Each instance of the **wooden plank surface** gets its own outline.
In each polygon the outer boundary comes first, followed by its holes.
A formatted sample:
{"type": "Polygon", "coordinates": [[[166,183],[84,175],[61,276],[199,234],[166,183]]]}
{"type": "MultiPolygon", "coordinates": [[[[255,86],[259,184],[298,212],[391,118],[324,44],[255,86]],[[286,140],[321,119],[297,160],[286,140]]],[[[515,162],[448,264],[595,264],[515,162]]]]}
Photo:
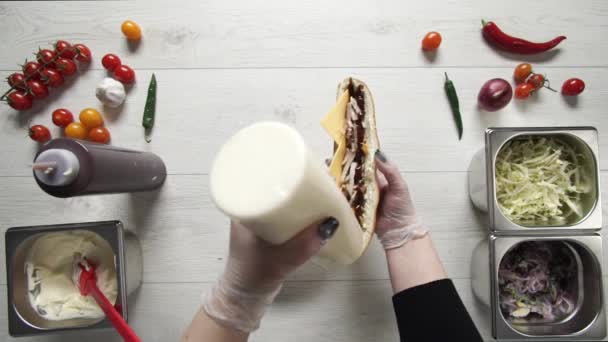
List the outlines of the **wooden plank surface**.
{"type": "MultiPolygon", "coordinates": [[[[228,245],[228,220],[214,208],[207,190],[207,176],[191,175],[172,175],[158,194],[130,194],[80,197],[64,200],[42,195],[31,177],[0,177],[0,187],[6,190],[0,193],[0,203],[11,203],[0,208],[0,217],[4,217],[1,234],[9,227],[33,225],[44,223],[52,224],[88,221],[121,220],[126,228],[138,234],[141,241],[145,265],[143,282],[210,282],[215,280],[223,268],[228,245]]],[[[450,277],[457,279],[469,279],[472,251],[487,235],[487,215],[475,209],[469,200],[466,187],[467,173],[407,173],[403,176],[408,180],[419,215],[430,228],[436,245],[450,277]],[[441,194],[441,203],[437,202],[437,194],[441,194]]],[[[291,278],[300,281],[333,280],[388,280],[384,254],[375,240],[366,255],[353,267],[326,269],[312,262],[301,269],[291,278]]],[[[5,264],[0,262],[0,284],[6,284],[5,264]]],[[[603,172],[603,183],[608,182],[608,172],[603,172]]],[[[604,253],[604,264],[608,264],[608,255],[604,253]]],[[[0,249],[0,255],[4,255],[4,242],[0,249]]],[[[608,210],[608,203],[604,202],[604,211],[608,210]]]]}
{"type": "MultiPolygon", "coordinates": [[[[475,0],[451,1],[319,1],[240,0],[236,1],[138,1],[0,2],[0,78],[9,75],[24,58],[58,38],[87,44],[95,55],[92,65],[45,101],[24,114],[0,105],[0,233],[13,226],[119,219],[140,238],[144,257],[144,286],[130,298],[131,323],[146,341],[176,341],[200,304],[200,294],[211,285],[223,268],[227,247],[227,220],[215,209],[208,196],[208,169],[215,153],[224,140],[241,127],[258,120],[279,120],[295,126],[321,158],[327,156],[331,143],[317,122],[334,103],[336,83],[350,74],[365,80],[374,94],[382,149],[399,165],[412,190],[417,209],[431,229],[438,251],[464,302],[485,339],[491,340],[489,313],[471,294],[470,275],[472,250],[487,234],[485,215],[474,209],[467,196],[467,169],[471,156],[483,146],[483,130],[491,126],[547,126],[592,125],[599,129],[603,195],[607,194],[608,174],[604,161],[608,158],[608,49],[604,41],[608,34],[608,1],[518,0],[507,2],[475,0]],[[50,111],[63,106],[76,113],[87,106],[103,109],[94,96],[94,86],[106,76],[99,62],[104,53],[114,52],[136,70],[138,81],[129,91],[127,102],[120,110],[102,110],[115,145],[158,153],[166,162],[170,177],[158,193],[95,196],[67,199],[52,199],[37,188],[28,169],[37,147],[24,137],[27,124],[50,124],[50,111]],[[533,62],[536,71],[547,75],[557,89],[566,78],[581,77],[588,88],[576,101],[565,101],[562,96],[545,90],[526,102],[514,102],[498,113],[481,113],[476,107],[476,96],[484,81],[498,76],[510,80],[514,65],[524,60],[533,62]],[[569,36],[558,51],[541,56],[525,57],[495,52],[482,41],[479,19],[496,20],[507,32],[539,41],[563,34],[569,36]],[[159,81],[156,127],[151,145],[144,142],[140,121],[150,74],[155,73],[159,81]],[[448,72],[458,88],[465,127],[463,139],[459,143],[443,91],[443,72],[448,72]],[[145,37],[139,45],[127,44],[118,30],[121,22],[129,17],[142,25],[145,37]],[[440,31],[445,41],[433,59],[419,50],[421,37],[429,30],[440,31]]],[[[329,270],[310,262],[291,277],[252,341],[397,341],[384,254],[375,241],[367,254],[353,267],[329,270]]],[[[120,341],[111,330],[19,339],[9,338],[6,322],[6,268],[0,261],[0,341],[120,341]]]]}
{"type": "Polygon", "coordinates": [[[160,0],[149,1],[99,2],[72,2],[67,5],[59,3],[41,5],[35,2],[4,2],[0,8],[0,45],[12,47],[3,51],[0,69],[11,69],[37,46],[47,44],[59,37],[85,42],[97,53],[115,52],[126,56],[132,49],[120,35],[119,24],[128,17],[136,19],[144,28],[144,39],[139,47],[142,53],[132,56],[132,64],[139,68],[208,68],[377,67],[428,67],[430,62],[420,50],[420,41],[426,32],[436,30],[444,35],[443,47],[433,61],[435,65],[465,66],[469,67],[510,66],[521,57],[495,52],[483,42],[480,32],[482,18],[496,21],[509,33],[539,41],[548,40],[564,33],[568,38],[556,56],[528,57],[540,63],[559,66],[607,66],[608,51],[598,45],[598,39],[606,36],[607,2],[590,0],[574,1],[535,1],[519,0],[506,2],[474,0],[454,1],[415,1],[387,0],[374,2],[343,0],[334,1],[304,0],[295,4],[286,1],[242,0],[225,2],[208,0],[202,1],[174,0],[169,6],[160,0]]]}
{"type": "MultiPolygon", "coordinates": [[[[228,220],[215,210],[209,199],[207,188],[207,176],[169,176],[167,183],[158,196],[134,195],[117,195],[75,198],[68,200],[57,199],[39,196],[39,191],[30,177],[1,177],[0,182],[6,194],[21,193],[24,200],[14,199],[10,208],[0,208],[0,217],[5,217],[4,227],[43,223],[79,222],[84,217],[90,221],[120,219],[126,228],[136,232],[141,240],[145,264],[143,281],[158,282],[195,282],[215,280],[223,267],[228,245],[228,220]]],[[[477,222],[477,214],[468,201],[464,186],[466,173],[433,174],[408,174],[413,193],[416,197],[419,211],[433,231],[433,235],[450,275],[455,278],[468,278],[471,253],[476,244],[484,238],[485,228],[477,222]],[[434,199],[427,194],[440,192],[439,186],[447,193],[444,199],[445,207],[451,207],[450,215],[441,216],[431,215],[436,209],[434,199]]],[[[351,279],[368,280],[388,279],[386,267],[377,267],[384,264],[384,253],[375,242],[365,257],[355,267],[326,270],[312,263],[300,270],[294,277],[304,281],[324,280],[328,279],[347,280],[351,279]]],[[[0,263],[0,284],[5,284],[5,265],[0,263]]],[[[0,201],[10,201],[1,194],[0,201]]]]}
{"type": "MultiPolygon", "coordinates": [[[[367,281],[347,281],[287,282],[263,321],[260,330],[251,337],[251,342],[274,341],[283,341],[306,342],[310,341],[337,342],[399,341],[392,307],[390,282],[386,280],[369,280],[367,281]]],[[[174,283],[146,283],[131,296],[129,302],[130,323],[144,341],[177,341],[183,330],[200,306],[201,296],[211,285],[210,283],[174,283]]],[[[490,326],[490,311],[471,293],[470,279],[455,279],[454,285],[485,340],[492,340],[490,326]]],[[[30,337],[8,340],[18,342],[79,342],[85,340],[112,342],[123,341],[112,331],[101,330],[94,333],[86,332],[64,334],[56,336],[30,337]]],[[[6,320],[6,287],[0,284],[0,319],[6,320]]],[[[6,336],[7,332],[6,324],[0,327],[0,336],[6,336]]],[[[608,283],[608,278],[604,277],[604,292],[608,283]]]]}
{"type": "MultiPolygon", "coordinates": [[[[608,96],[608,69],[600,68],[571,69],[563,68],[545,70],[550,78],[558,82],[575,75],[585,79],[588,89],[571,108],[560,95],[545,90],[526,102],[515,101],[503,110],[494,113],[480,112],[476,106],[477,93],[484,82],[493,77],[511,78],[512,68],[464,69],[460,68],[424,69],[321,69],[313,71],[299,69],[247,70],[154,70],[159,83],[156,122],[152,143],[144,142],[141,118],[151,71],[138,71],[139,82],[131,89],[126,104],[119,110],[106,110],[106,119],[114,144],[140,150],[151,150],[163,157],[171,174],[207,174],[214,155],[224,141],[242,127],[260,120],[278,120],[289,123],[299,129],[320,158],[329,156],[332,142],[318,123],[334,103],[337,82],[352,74],[366,81],[374,94],[381,148],[406,171],[424,172],[445,171],[467,171],[472,154],[483,147],[483,132],[487,126],[548,126],[591,125],[599,128],[601,160],[608,160],[608,132],[600,128],[606,120],[606,100],[608,96]],[[445,70],[458,86],[464,126],[463,140],[459,142],[443,88],[445,70]],[[187,147],[175,153],[176,146],[187,147]]],[[[51,125],[50,114],[54,109],[64,107],[76,113],[87,107],[103,108],[94,96],[94,89],[106,73],[102,71],[88,71],[54,94],[49,101],[40,102],[28,113],[18,113],[5,106],[0,107],[0,133],[4,142],[0,148],[0,175],[29,175],[28,167],[35,154],[36,146],[23,137],[26,123],[51,125]]],[[[54,134],[60,134],[60,128],[50,127],[54,134]]]]}

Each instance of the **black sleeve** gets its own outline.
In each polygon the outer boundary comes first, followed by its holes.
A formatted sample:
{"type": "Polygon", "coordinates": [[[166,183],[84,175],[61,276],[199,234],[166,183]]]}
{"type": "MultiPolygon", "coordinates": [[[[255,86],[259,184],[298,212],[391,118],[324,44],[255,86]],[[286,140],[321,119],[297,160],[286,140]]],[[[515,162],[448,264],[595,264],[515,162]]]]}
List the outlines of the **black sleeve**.
{"type": "Polygon", "coordinates": [[[393,295],[393,301],[401,342],[421,341],[436,341],[440,342],[449,341],[465,341],[470,342],[483,341],[481,337],[450,279],[443,279],[414,287],[393,295]]]}

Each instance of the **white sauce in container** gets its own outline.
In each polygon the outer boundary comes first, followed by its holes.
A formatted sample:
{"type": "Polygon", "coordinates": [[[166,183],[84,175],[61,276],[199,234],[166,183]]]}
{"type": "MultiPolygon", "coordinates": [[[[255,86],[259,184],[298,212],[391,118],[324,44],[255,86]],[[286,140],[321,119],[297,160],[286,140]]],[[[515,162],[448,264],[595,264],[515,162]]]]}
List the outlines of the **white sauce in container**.
{"type": "Polygon", "coordinates": [[[104,313],[91,296],[82,296],[73,281],[75,257],[81,255],[96,264],[97,285],[111,303],[116,303],[118,288],[114,254],[108,242],[96,233],[85,230],[74,230],[70,231],[47,233],[43,234],[34,242],[26,259],[25,265],[27,274],[29,299],[31,305],[40,316],[48,320],[66,320],[74,318],[99,318],[104,317],[104,313]]]}

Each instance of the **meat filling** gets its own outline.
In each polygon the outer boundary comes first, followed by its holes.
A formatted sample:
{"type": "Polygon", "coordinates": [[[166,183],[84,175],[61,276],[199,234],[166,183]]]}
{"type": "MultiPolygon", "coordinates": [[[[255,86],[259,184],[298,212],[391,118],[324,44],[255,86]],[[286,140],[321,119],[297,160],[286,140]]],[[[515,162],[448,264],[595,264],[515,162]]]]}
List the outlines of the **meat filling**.
{"type": "Polygon", "coordinates": [[[346,135],[346,143],[347,151],[343,162],[342,185],[342,190],[354,211],[359,223],[362,224],[362,216],[365,199],[364,195],[366,190],[363,177],[366,154],[365,125],[364,119],[365,113],[363,86],[355,87],[352,81],[349,86],[350,99],[347,106],[346,135]]]}

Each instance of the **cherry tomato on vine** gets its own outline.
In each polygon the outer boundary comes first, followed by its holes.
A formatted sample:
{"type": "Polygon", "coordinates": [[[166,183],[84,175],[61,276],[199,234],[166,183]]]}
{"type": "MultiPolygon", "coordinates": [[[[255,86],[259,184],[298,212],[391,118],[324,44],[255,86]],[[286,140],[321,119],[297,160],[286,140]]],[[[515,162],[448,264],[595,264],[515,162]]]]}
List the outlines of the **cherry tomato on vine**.
{"type": "Polygon", "coordinates": [[[562,90],[562,94],[568,96],[574,96],[578,95],[583,92],[585,88],[585,84],[583,80],[576,78],[572,78],[567,80],[563,83],[562,90]]]}
{"type": "Polygon", "coordinates": [[[115,79],[123,83],[128,84],[134,82],[135,78],[135,74],[133,70],[128,66],[124,65],[120,65],[114,70],[114,74],[113,75],[115,79]]]}
{"type": "Polygon", "coordinates": [[[31,95],[27,94],[24,90],[17,90],[8,94],[6,99],[9,105],[13,108],[17,110],[26,110],[31,108],[33,103],[33,99],[31,95]]]}
{"type": "Polygon", "coordinates": [[[27,83],[27,91],[35,100],[42,99],[46,98],[49,94],[49,91],[47,86],[40,81],[38,80],[28,80],[27,83]]]}
{"type": "Polygon", "coordinates": [[[91,129],[88,134],[88,140],[99,143],[105,144],[109,142],[110,140],[110,134],[106,127],[97,127],[92,129],[91,129]]]}
{"type": "Polygon", "coordinates": [[[56,67],[60,73],[64,76],[70,76],[76,73],[77,69],[76,63],[73,60],[65,58],[58,58],[55,62],[56,67]]]}
{"type": "Polygon", "coordinates": [[[514,72],[513,76],[516,83],[523,83],[528,77],[532,72],[532,65],[529,63],[522,63],[518,65],[517,65],[514,71],[514,72]]]}
{"type": "Polygon", "coordinates": [[[25,82],[23,82],[25,78],[25,75],[21,73],[13,73],[7,77],[7,81],[10,86],[15,88],[16,89],[21,89],[21,90],[25,89],[25,82]]]}
{"type": "Polygon", "coordinates": [[[117,55],[113,54],[106,54],[102,59],[102,64],[105,69],[109,71],[113,71],[114,70],[122,64],[121,60],[120,59],[117,55]]]}
{"type": "Polygon", "coordinates": [[[55,52],[60,56],[64,58],[70,59],[74,59],[77,53],[75,48],[69,43],[63,40],[58,40],[55,44],[55,52]]]}
{"type": "Polygon", "coordinates": [[[50,87],[54,88],[59,87],[64,84],[64,79],[60,72],[55,69],[51,68],[45,68],[40,72],[42,81],[50,87]]]}
{"type": "Polygon", "coordinates": [[[425,36],[422,41],[422,48],[429,51],[437,49],[440,45],[442,41],[442,39],[441,35],[437,32],[430,32],[425,35],[425,36]]]}
{"type": "Polygon", "coordinates": [[[46,65],[48,67],[53,67],[54,65],[53,59],[56,57],[56,53],[54,51],[47,49],[42,49],[37,52],[36,57],[38,63],[42,65],[46,65]]]}
{"type": "Polygon", "coordinates": [[[30,61],[23,65],[22,68],[24,74],[26,78],[33,79],[40,79],[41,77],[40,72],[41,66],[40,64],[36,62],[30,61]]]}
{"type": "Polygon", "coordinates": [[[545,78],[543,75],[539,74],[532,74],[527,81],[527,83],[529,83],[533,85],[535,90],[541,89],[545,84],[545,78]]]}
{"type": "Polygon", "coordinates": [[[51,139],[51,135],[49,129],[46,127],[42,125],[34,125],[29,128],[29,137],[33,140],[40,143],[44,143],[51,139]]]}
{"type": "Polygon", "coordinates": [[[79,61],[87,63],[91,61],[92,57],[91,53],[88,47],[83,44],[78,43],[80,44],[75,44],[74,47],[75,48],[77,53],[75,58],[79,61]]]}
{"type": "Polygon", "coordinates": [[[66,127],[74,121],[73,115],[70,111],[66,109],[60,108],[61,109],[56,109],[52,114],[52,120],[54,124],[60,127],[64,128],[66,127]]]}
{"type": "Polygon", "coordinates": [[[124,34],[127,39],[132,40],[138,40],[141,38],[142,34],[141,29],[138,24],[133,21],[129,20],[127,20],[122,23],[121,28],[122,33],[124,34]]]}
{"type": "Polygon", "coordinates": [[[96,110],[92,108],[85,108],[80,112],[79,117],[80,122],[87,128],[90,129],[103,126],[104,121],[100,113],[96,110]]]}
{"type": "Polygon", "coordinates": [[[514,97],[518,99],[525,99],[529,97],[530,95],[535,89],[534,85],[530,83],[521,83],[515,88],[514,97]]]}
{"type": "Polygon", "coordinates": [[[64,132],[67,137],[75,139],[85,140],[87,137],[88,132],[86,128],[82,123],[78,122],[72,122],[65,128],[64,132]]]}

